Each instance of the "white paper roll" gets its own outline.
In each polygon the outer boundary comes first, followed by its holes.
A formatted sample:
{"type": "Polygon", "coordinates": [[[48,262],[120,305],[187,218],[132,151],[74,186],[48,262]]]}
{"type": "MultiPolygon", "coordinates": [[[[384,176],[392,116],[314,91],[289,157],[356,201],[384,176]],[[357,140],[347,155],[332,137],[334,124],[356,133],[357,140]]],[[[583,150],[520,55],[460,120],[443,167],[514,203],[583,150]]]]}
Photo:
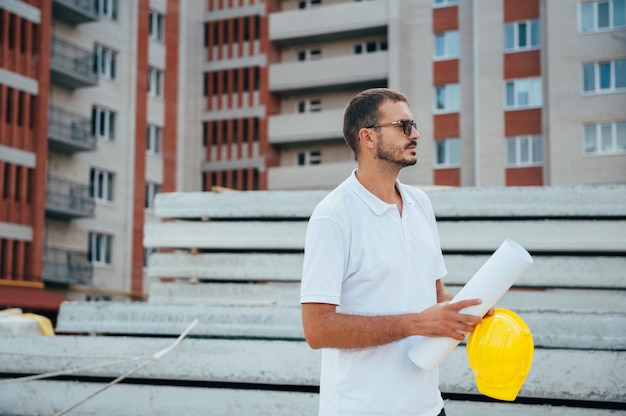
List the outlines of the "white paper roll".
{"type": "MultiPolygon", "coordinates": [[[[521,275],[533,262],[532,257],[524,248],[513,240],[507,239],[500,246],[450,302],[454,303],[463,300],[477,298],[482,300],[481,304],[462,309],[461,313],[484,316],[490,308],[494,307],[496,303],[521,275]]],[[[429,370],[438,366],[452,351],[460,342],[452,338],[444,337],[421,337],[409,351],[409,357],[415,364],[424,369],[429,370]]]]}

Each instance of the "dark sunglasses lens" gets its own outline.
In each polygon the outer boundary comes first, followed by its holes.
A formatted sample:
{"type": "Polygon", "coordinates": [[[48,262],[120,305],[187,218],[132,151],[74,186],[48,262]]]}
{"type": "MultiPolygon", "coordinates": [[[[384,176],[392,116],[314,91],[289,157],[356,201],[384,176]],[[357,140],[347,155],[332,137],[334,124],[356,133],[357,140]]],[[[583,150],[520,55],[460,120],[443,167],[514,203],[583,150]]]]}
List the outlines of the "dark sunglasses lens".
{"type": "Polygon", "coordinates": [[[410,136],[412,132],[412,127],[413,129],[414,122],[413,122],[409,120],[404,120],[402,121],[403,125],[403,130],[405,135],[410,136]]]}

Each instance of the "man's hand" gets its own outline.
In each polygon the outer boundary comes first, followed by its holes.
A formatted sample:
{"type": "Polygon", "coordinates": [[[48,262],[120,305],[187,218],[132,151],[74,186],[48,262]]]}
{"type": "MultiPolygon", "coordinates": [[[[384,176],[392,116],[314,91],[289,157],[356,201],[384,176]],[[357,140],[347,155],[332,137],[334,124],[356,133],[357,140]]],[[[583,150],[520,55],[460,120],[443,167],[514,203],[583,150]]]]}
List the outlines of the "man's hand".
{"type": "Polygon", "coordinates": [[[434,337],[447,337],[462,341],[467,333],[473,332],[476,325],[482,322],[482,318],[474,315],[460,313],[460,311],[465,308],[477,305],[481,303],[481,299],[470,299],[452,303],[446,301],[435,305],[418,314],[412,315],[415,320],[414,327],[420,329],[420,332],[414,335],[422,335],[434,337]]]}

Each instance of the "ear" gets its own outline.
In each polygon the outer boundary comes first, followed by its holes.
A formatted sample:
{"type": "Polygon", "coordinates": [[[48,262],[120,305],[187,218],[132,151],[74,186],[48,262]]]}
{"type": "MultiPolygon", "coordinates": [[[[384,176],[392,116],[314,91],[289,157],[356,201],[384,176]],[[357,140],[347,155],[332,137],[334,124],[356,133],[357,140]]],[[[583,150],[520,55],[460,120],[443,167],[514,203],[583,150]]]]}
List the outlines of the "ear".
{"type": "Polygon", "coordinates": [[[374,134],[372,130],[367,128],[363,128],[359,130],[359,139],[361,143],[362,146],[366,148],[370,148],[370,149],[374,147],[375,139],[373,135],[374,134]]]}

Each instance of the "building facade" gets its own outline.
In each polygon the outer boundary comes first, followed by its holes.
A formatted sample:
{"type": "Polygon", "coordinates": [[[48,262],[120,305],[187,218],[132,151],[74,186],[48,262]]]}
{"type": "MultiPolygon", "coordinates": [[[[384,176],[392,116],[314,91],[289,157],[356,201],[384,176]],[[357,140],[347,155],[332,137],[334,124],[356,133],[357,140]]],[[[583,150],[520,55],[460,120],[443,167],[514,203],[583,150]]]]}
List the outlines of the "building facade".
{"type": "Polygon", "coordinates": [[[625,139],[626,97],[624,87],[626,49],[623,1],[514,1],[413,0],[383,1],[294,0],[277,2],[270,10],[269,36],[272,46],[269,62],[269,90],[279,101],[280,112],[268,114],[269,140],[279,154],[278,166],[269,168],[269,188],[331,187],[345,177],[355,164],[341,137],[341,116],[344,105],[354,93],[366,87],[385,86],[401,90],[409,97],[422,137],[418,147],[419,165],[402,173],[404,181],[418,185],[485,186],[543,186],[625,182],[626,174],[625,139]]]}
{"type": "Polygon", "coordinates": [[[115,0],[33,0],[0,2],[0,173],[0,216],[0,307],[19,307],[44,313],[57,308],[62,299],[141,299],[144,295],[144,270],[147,254],[143,247],[143,224],[154,219],[152,212],[155,193],[180,189],[177,167],[179,116],[179,55],[180,5],[178,0],[141,0],[128,2],[115,0]]]}
{"type": "Polygon", "coordinates": [[[51,42],[47,35],[51,27],[50,6],[43,11],[26,3],[12,3],[8,9],[3,3],[0,12],[0,283],[0,302],[19,300],[14,306],[38,306],[49,311],[57,307],[60,301],[59,297],[43,290],[42,276],[45,234],[46,168],[47,148],[46,143],[47,123],[47,111],[50,79],[49,68],[51,42]]]}
{"type": "Polygon", "coordinates": [[[144,266],[149,255],[142,246],[144,223],[158,220],[152,213],[157,192],[183,191],[293,189],[330,189],[345,179],[356,166],[356,159],[342,139],[342,115],[349,98],[367,87],[391,87],[407,94],[420,131],[417,166],[402,171],[401,180],[411,185],[474,186],[549,186],[626,183],[626,13],[624,0],[473,0],[130,0],[0,0],[0,307],[16,306],[38,310],[54,310],[62,299],[142,299],[145,292],[144,266]]]}

